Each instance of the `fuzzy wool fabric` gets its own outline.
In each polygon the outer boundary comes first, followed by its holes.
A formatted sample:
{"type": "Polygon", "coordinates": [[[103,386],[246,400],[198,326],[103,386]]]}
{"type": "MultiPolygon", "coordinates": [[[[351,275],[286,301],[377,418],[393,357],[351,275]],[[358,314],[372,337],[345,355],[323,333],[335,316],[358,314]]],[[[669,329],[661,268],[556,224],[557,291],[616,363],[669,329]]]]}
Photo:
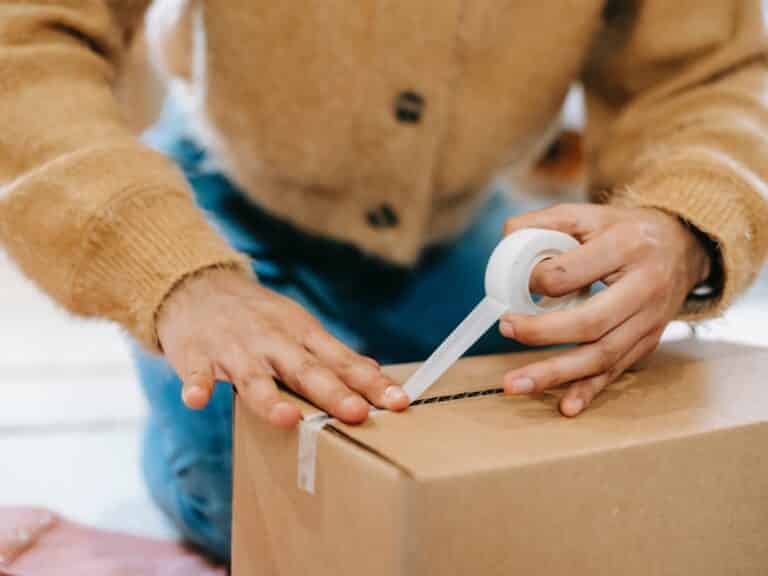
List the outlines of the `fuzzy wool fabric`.
{"type": "Polygon", "coordinates": [[[255,2],[247,0],[0,0],[0,242],[25,272],[58,301],[75,313],[115,319],[148,347],[157,347],[154,318],[165,297],[184,277],[214,265],[248,270],[247,259],[233,251],[209,226],[193,202],[184,178],[167,159],[139,144],[117,93],[132,41],[146,16],[147,49],[160,76],[181,96],[197,135],[232,179],[263,208],[305,230],[354,244],[365,251],[404,265],[415,261],[426,244],[460,233],[484,199],[483,190],[496,173],[533,158],[545,148],[564,96],[572,83],[582,81],[587,97],[586,155],[593,201],[659,208],[680,216],[712,241],[723,272],[722,288],[708,299],[690,299],[682,313],[688,319],[717,314],[749,285],[766,258],[768,247],[768,130],[766,36],[760,0],[555,0],[510,2],[505,0],[350,0],[255,2]]]}

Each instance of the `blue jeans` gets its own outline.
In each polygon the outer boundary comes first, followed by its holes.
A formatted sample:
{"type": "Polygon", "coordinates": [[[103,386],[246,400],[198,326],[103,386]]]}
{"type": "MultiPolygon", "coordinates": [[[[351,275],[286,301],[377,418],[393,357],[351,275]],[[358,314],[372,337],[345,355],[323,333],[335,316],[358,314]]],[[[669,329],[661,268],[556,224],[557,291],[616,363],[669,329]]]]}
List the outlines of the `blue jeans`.
{"type": "MultiPolygon", "coordinates": [[[[482,298],[484,271],[489,255],[500,238],[504,220],[517,211],[499,194],[494,195],[476,219],[474,226],[453,243],[429,248],[416,266],[405,270],[366,256],[350,246],[307,235],[267,215],[249,202],[223,175],[207,167],[206,154],[189,141],[166,133],[160,146],[180,164],[209,220],[238,250],[249,255],[261,283],[297,301],[323,322],[327,330],[355,349],[385,364],[423,360],[482,298]]],[[[179,528],[183,536],[215,558],[225,561],[229,558],[231,495],[232,394],[230,385],[217,386],[210,404],[198,413],[186,409],[180,401],[181,382],[164,359],[134,349],[140,379],[150,407],[144,445],[144,473],[152,496],[179,528]]],[[[512,350],[517,346],[491,330],[469,353],[494,353],[512,350]]]]}

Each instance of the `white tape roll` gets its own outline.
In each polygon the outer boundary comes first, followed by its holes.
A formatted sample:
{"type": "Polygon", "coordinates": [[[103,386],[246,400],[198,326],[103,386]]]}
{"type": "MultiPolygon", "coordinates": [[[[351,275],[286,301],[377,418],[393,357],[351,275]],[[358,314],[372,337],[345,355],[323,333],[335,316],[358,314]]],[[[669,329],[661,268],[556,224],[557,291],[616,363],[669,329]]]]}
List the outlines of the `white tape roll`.
{"type": "MultiPolygon", "coordinates": [[[[554,299],[545,297],[535,302],[529,290],[530,278],[533,270],[541,261],[576,248],[580,245],[574,238],[560,232],[540,229],[525,229],[506,237],[496,248],[490,258],[486,269],[485,282],[486,296],[419,368],[404,385],[404,390],[412,401],[418,398],[490,328],[506,312],[535,315],[568,307],[583,300],[584,294],[577,293],[554,299]]],[[[317,435],[332,419],[324,414],[318,414],[300,423],[298,466],[298,483],[301,489],[313,494],[315,487],[317,435]]]]}
{"type": "Polygon", "coordinates": [[[542,297],[538,302],[534,301],[529,288],[531,274],[536,266],[544,260],[577,248],[579,244],[572,236],[556,231],[537,229],[524,229],[507,236],[496,248],[489,259],[485,276],[485,290],[487,296],[505,305],[512,313],[535,315],[569,306],[581,299],[579,293],[570,294],[561,298],[542,297]]]}
{"type": "Polygon", "coordinates": [[[567,307],[581,300],[583,296],[578,293],[555,299],[544,297],[535,302],[529,290],[530,277],[537,264],[546,259],[578,247],[579,243],[573,238],[560,232],[540,229],[524,229],[507,236],[496,248],[490,258],[486,269],[485,282],[486,296],[446,339],[404,385],[404,390],[412,402],[424,394],[442,375],[455,362],[507,312],[534,315],[567,307]]]}

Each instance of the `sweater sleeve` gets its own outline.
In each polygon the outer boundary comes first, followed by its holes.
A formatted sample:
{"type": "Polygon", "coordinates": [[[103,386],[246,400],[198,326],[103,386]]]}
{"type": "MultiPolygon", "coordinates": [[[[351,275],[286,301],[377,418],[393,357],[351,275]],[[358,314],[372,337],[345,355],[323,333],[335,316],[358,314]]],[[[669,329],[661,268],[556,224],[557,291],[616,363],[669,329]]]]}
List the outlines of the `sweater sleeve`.
{"type": "Polygon", "coordinates": [[[0,231],[0,246],[7,251],[20,268],[55,300],[76,314],[114,319],[149,348],[158,349],[154,318],[166,295],[180,280],[204,268],[220,266],[248,269],[247,262],[208,226],[201,211],[195,206],[183,175],[163,156],[143,146],[127,126],[112,88],[131,32],[142,16],[147,0],[47,0],[0,1],[0,231]]]}
{"type": "Polygon", "coordinates": [[[681,316],[687,320],[716,315],[748,287],[764,263],[768,247],[768,73],[764,24],[761,0],[639,0],[635,2],[608,1],[604,14],[605,27],[595,44],[583,75],[587,104],[587,145],[592,176],[591,193],[593,200],[628,206],[653,207],[675,214],[699,231],[710,246],[718,273],[713,292],[707,297],[689,297],[681,316]]]}

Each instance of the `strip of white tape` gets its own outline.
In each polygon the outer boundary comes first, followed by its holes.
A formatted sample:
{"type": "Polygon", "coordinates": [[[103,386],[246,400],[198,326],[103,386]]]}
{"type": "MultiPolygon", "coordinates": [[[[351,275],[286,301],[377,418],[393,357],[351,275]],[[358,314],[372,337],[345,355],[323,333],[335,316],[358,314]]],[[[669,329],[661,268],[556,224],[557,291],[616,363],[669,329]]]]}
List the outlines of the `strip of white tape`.
{"type": "Polygon", "coordinates": [[[579,247],[579,243],[573,238],[557,231],[533,229],[524,229],[508,236],[496,247],[487,264],[485,278],[485,297],[406,382],[403,387],[412,402],[421,396],[476,342],[490,329],[505,312],[509,311],[519,314],[536,315],[570,306],[581,299],[577,292],[558,299],[543,298],[535,302],[529,289],[530,277],[536,265],[546,259],[579,247]]]}
{"type": "MultiPolygon", "coordinates": [[[[569,307],[582,301],[585,295],[577,293],[556,299],[545,298],[535,302],[529,288],[531,274],[536,265],[541,261],[579,247],[579,243],[573,238],[560,232],[548,230],[526,229],[507,236],[495,249],[486,268],[485,283],[486,296],[468,316],[403,386],[411,402],[417,399],[490,328],[506,310],[517,313],[534,315],[569,307]]],[[[300,423],[298,454],[298,486],[307,492],[314,493],[315,485],[318,433],[333,419],[326,414],[320,413],[305,419],[300,423]]]]}
{"type": "Polygon", "coordinates": [[[421,366],[416,371],[402,387],[409,397],[409,401],[413,402],[421,396],[474,344],[493,326],[507,309],[506,305],[498,302],[486,296],[475,308],[454,330],[421,366]]]}
{"type": "Polygon", "coordinates": [[[333,419],[325,413],[319,413],[302,420],[299,425],[298,458],[298,484],[299,488],[311,494],[315,493],[315,487],[317,452],[317,440],[319,432],[333,419]]]}

